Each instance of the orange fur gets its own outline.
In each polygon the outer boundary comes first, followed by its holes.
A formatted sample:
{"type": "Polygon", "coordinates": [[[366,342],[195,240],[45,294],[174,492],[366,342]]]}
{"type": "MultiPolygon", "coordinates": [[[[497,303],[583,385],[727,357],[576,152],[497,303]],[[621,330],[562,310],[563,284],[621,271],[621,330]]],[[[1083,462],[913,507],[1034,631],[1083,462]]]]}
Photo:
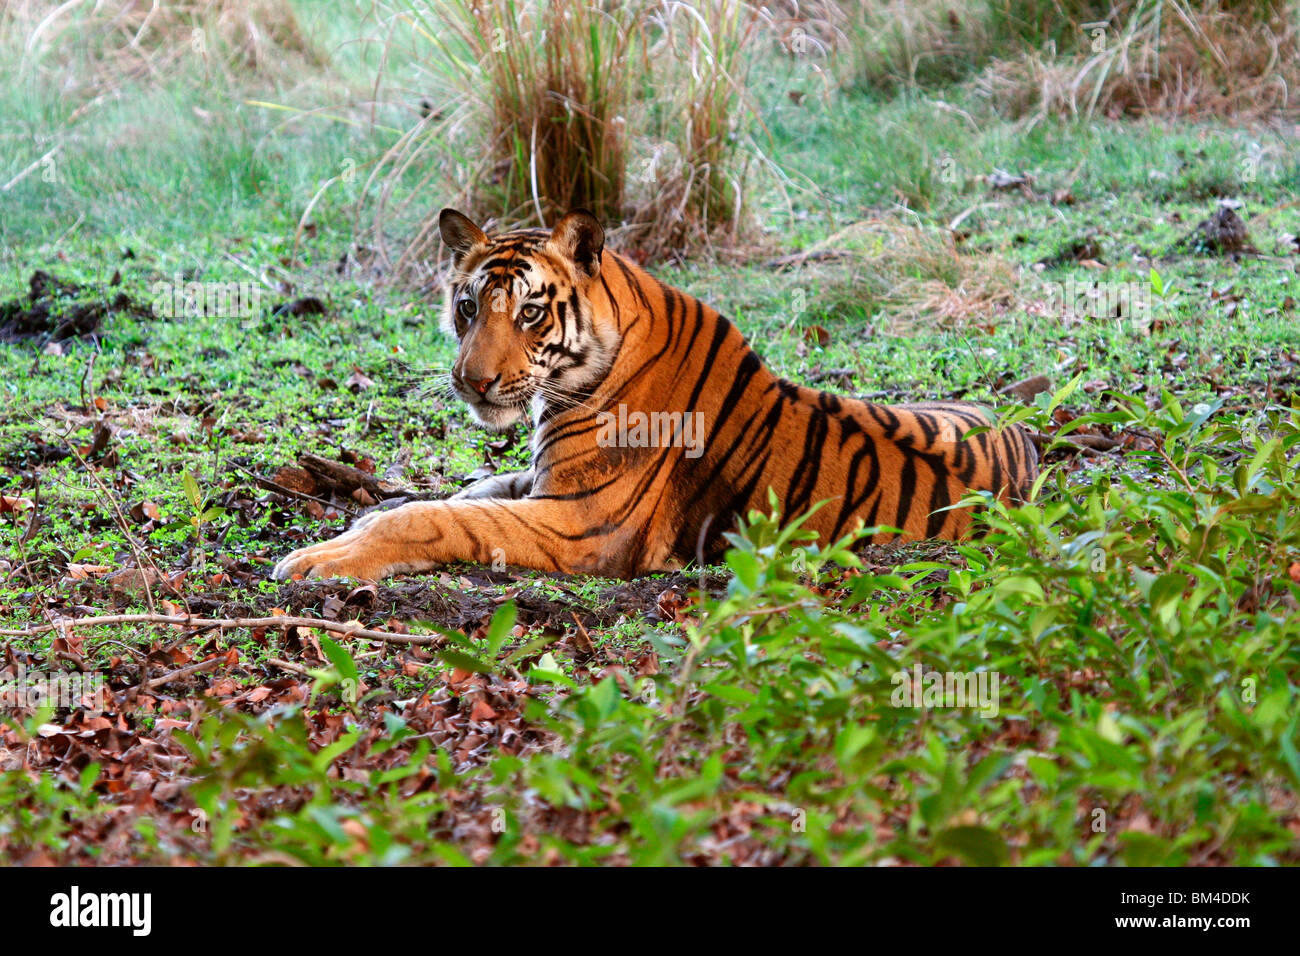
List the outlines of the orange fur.
{"type": "Polygon", "coordinates": [[[301,574],[371,579],[456,561],[495,562],[553,571],[629,576],[717,556],[738,513],[767,508],[767,489],[774,488],[788,517],[826,500],[805,524],[825,541],[864,524],[900,528],[908,538],[961,536],[970,523],[968,510],[948,508],[973,488],[1013,498],[1024,494],[1037,471],[1035,450],[1020,427],[965,438],[968,429],[989,422],[979,407],[961,403],[878,406],[782,381],[765,367],[735,326],[706,305],[662,284],[627,260],[603,248],[603,233],[588,213],[569,213],[550,235],[533,229],[490,238],[459,214],[443,211],[443,234],[459,268],[449,290],[446,325],[462,340],[452,382],[480,422],[505,428],[532,406],[535,421],[532,468],[518,475],[495,476],[453,498],[370,513],[336,539],[293,552],[276,567],[277,578],[301,574]],[[661,426],[656,433],[617,428],[617,424],[650,419],[661,426]]]}

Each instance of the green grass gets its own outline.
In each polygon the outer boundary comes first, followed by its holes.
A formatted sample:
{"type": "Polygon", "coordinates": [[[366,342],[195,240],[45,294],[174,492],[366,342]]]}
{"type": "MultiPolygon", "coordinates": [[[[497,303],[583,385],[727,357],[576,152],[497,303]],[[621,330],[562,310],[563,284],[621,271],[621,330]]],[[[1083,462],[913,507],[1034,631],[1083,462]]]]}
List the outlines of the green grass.
{"type": "MultiPolygon", "coordinates": [[[[1298,258],[1160,257],[1225,195],[1241,199],[1258,247],[1300,227],[1288,187],[1300,169],[1266,129],[1140,123],[1009,125],[965,89],[789,100],[786,90],[807,80],[797,63],[760,91],[771,152],[790,174],[793,221],[778,194],[759,198],[775,255],[813,246],[868,217],[901,229],[936,230],[973,207],[954,255],[883,258],[882,248],[841,238],[849,259],[785,269],[693,259],[655,272],[733,315],[767,360],[790,379],[897,400],[958,396],[1003,406],[1002,385],[1043,373],[1059,392],[1017,412],[1042,431],[1081,429],[1122,438],[1124,451],[1090,458],[1058,454],[1034,505],[986,511],[982,539],[852,553],[824,541],[814,548],[757,514],[696,603],[685,603],[696,572],[622,583],[454,568],[356,597],[349,586],[277,587],[264,579],[270,561],[345,525],[256,484],[306,451],[367,457],[381,470],[409,450],[404,483],[443,494],[491,456],[505,467],[525,460],[524,442],[502,452],[431,384],[455,350],[437,330],[438,304],[334,266],[348,246],[358,179],[327,190],[300,236],[302,209],[349,157],[362,167],[390,143],[382,128],[287,116],[247,100],[319,106],[339,90],[319,76],[295,89],[197,85],[185,75],[79,114],[45,87],[6,80],[6,181],[35,158],[50,129],[66,136],[53,183],[32,174],[6,195],[0,302],[23,295],[33,269],[148,304],[157,280],[240,281],[265,274],[263,305],[317,295],[326,315],[201,318],[113,315],[99,340],[0,345],[0,493],[28,495],[39,478],[41,522],[26,536],[28,512],[5,515],[0,627],[39,622],[45,610],[143,611],[142,595],[68,577],[68,565],[133,566],[141,550],[165,573],[186,572],[183,597],[199,610],[287,608],[446,637],[439,651],[237,628],[218,635],[116,626],[85,629],[74,649],[119,692],[141,679],[135,651],[151,652],[150,675],[219,653],[238,658],[121,713],[126,735],[144,738],[191,782],[152,790],[153,812],[130,800],[128,769],[113,751],[91,746],[59,764],[41,723],[73,724],[68,710],[6,715],[0,751],[35,753],[33,773],[5,762],[0,777],[0,853],[6,860],[78,862],[350,862],[1238,864],[1296,864],[1300,561],[1298,258]],[[1146,334],[1112,317],[1065,322],[1043,311],[1048,283],[1072,279],[1150,286],[1152,267],[1165,287],[1146,334]],[[912,281],[937,281],[964,295],[978,262],[997,259],[1011,278],[1005,301],[962,321],[895,320],[916,302],[912,281]],[[898,706],[899,673],[997,674],[997,714],[970,707],[898,706]],[[1080,236],[1096,236],[1106,267],[1034,267],[1080,236]],[[998,169],[1033,175],[1032,195],[991,191],[977,178],[998,169]],[[115,428],[102,456],[85,459],[100,418],[115,428]],[[109,827],[129,827],[130,841],[102,839],[109,827]],[[275,658],[309,667],[306,677],[280,669],[275,658]],[[213,508],[196,536],[189,517],[213,508]],[[374,383],[352,391],[354,369],[374,383]]],[[[367,52],[340,53],[338,84],[364,86],[367,52]]],[[[56,648],[48,635],[11,642],[42,667],[56,648]]],[[[901,232],[902,250],[934,234],[901,232]]]]}

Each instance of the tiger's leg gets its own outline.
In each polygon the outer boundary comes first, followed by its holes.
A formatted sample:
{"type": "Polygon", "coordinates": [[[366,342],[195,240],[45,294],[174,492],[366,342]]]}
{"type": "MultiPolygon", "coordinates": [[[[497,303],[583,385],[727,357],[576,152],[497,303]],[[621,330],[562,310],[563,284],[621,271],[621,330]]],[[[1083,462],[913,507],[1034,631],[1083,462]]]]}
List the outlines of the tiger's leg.
{"type": "Polygon", "coordinates": [[[393,573],[422,570],[450,562],[468,561],[486,564],[496,561],[541,570],[626,576],[635,570],[630,545],[637,529],[617,527],[593,512],[589,502],[528,498],[514,501],[494,499],[418,502],[364,516],[348,531],[331,540],[294,551],[277,564],[272,577],[283,581],[296,574],[319,577],[350,577],[375,581],[393,573]]]}
{"type": "Polygon", "coordinates": [[[472,484],[451,496],[454,499],[495,498],[517,499],[525,497],[531,492],[534,480],[532,469],[526,471],[491,475],[472,484]]]}

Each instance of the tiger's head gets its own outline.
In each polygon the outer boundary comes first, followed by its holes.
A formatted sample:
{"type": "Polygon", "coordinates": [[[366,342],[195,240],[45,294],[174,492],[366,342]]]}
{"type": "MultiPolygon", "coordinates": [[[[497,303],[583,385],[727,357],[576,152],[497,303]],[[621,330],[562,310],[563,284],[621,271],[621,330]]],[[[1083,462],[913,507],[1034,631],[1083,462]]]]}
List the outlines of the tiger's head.
{"type": "Polygon", "coordinates": [[[490,237],[462,213],[445,208],[438,219],[443,242],[452,252],[455,271],[448,288],[444,329],[459,339],[459,351],[450,376],[453,388],[468,404],[475,419],[489,428],[504,429],[520,419],[534,402],[575,403],[607,374],[618,344],[618,334],[605,310],[592,307],[601,267],[604,231],[593,215],[583,209],[566,214],[550,232],[530,228],[490,237]]]}

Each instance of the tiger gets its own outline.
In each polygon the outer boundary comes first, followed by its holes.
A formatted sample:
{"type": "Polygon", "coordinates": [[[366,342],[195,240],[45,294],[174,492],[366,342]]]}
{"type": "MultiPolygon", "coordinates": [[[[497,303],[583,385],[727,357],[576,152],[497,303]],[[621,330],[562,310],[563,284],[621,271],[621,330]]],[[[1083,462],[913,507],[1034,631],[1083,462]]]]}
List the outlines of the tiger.
{"type": "Polygon", "coordinates": [[[701,301],[659,281],[628,258],[605,248],[605,229],[586,209],[568,212],[550,230],[530,228],[489,235],[459,211],[444,208],[438,217],[441,237],[453,260],[441,326],[459,341],[449,380],[475,421],[490,430],[503,430],[532,415],[531,464],[525,471],[492,475],[449,497],[369,512],[334,539],[296,550],[275,565],[274,578],[341,577],[371,580],[457,562],[623,578],[717,560],[740,519],[753,509],[769,513],[769,489],[777,495],[783,522],[805,515],[804,527],[827,543],[857,529],[866,541],[960,538],[971,525],[969,491],[982,491],[1012,502],[1024,498],[1037,473],[1037,453],[1020,425],[997,430],[980,406],[956,401],[893,405],[858,400],[786,381],[769,370],[735,324],[701,301]]]}

